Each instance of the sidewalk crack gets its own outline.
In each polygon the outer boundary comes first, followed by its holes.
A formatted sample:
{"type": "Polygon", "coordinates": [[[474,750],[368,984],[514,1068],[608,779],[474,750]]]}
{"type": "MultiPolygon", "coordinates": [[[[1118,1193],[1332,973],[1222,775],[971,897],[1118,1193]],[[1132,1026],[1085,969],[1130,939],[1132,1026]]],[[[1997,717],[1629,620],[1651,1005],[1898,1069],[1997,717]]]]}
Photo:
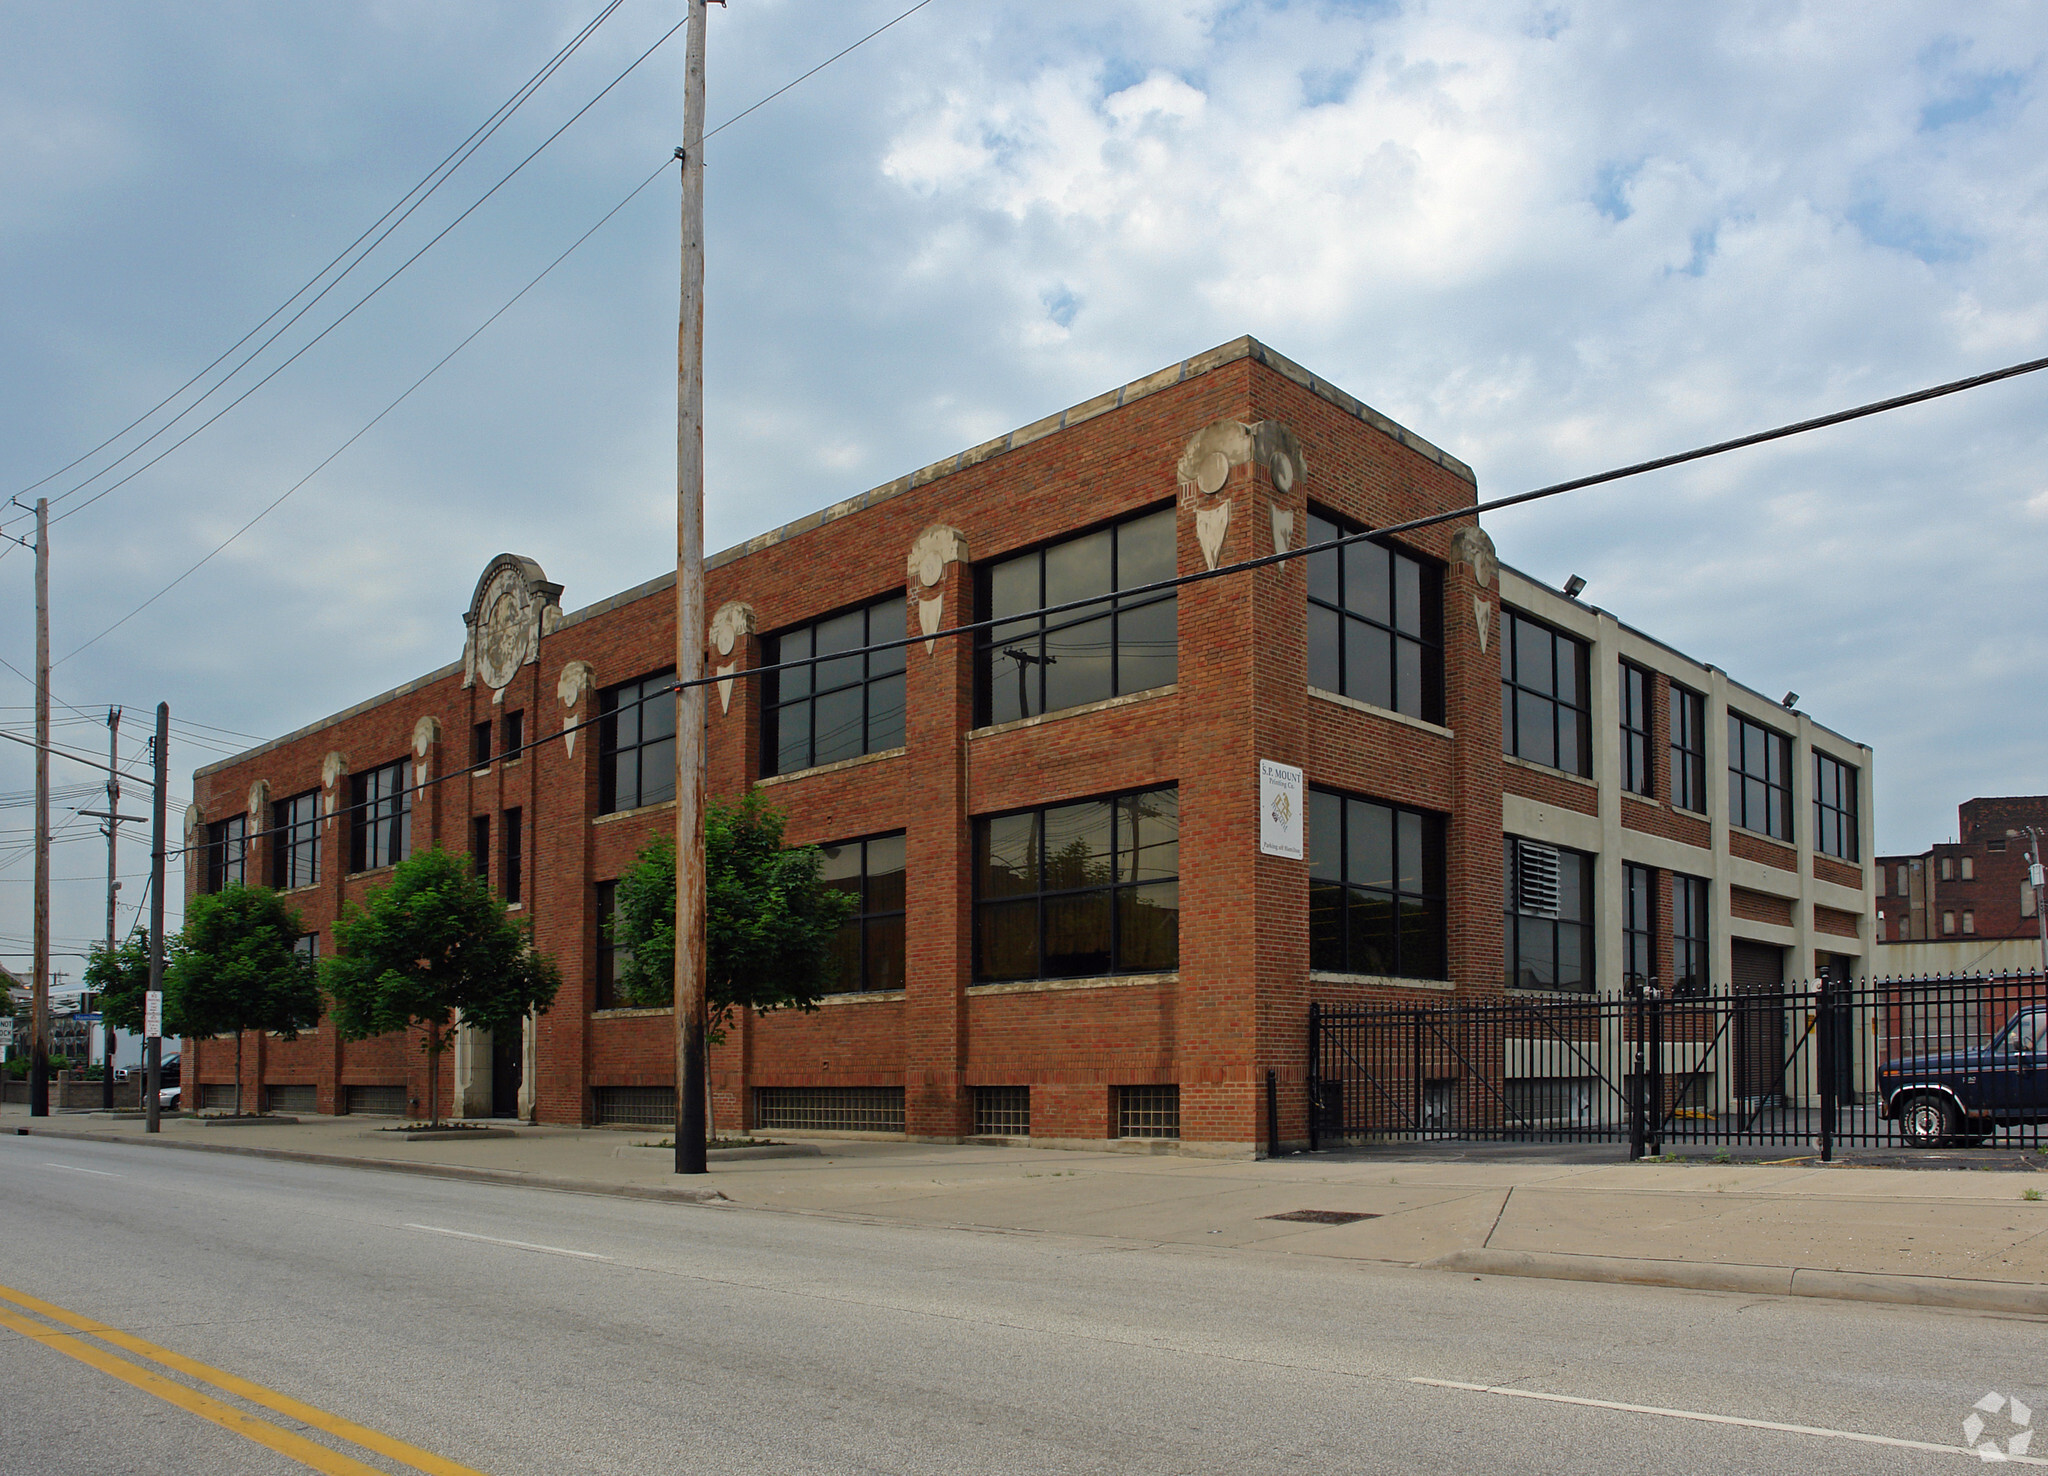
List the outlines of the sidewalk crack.
{"type": "Polygon", "coordinates": [[[1493,1223],[1489,1229],[1488,1234],[1482,1242],[1482,1249],[1490,1248],[1491,1240],[1497,1231],[1516,1186],[1510,1186],[1503,1198],[1500,1208],[1493,1223]]]}

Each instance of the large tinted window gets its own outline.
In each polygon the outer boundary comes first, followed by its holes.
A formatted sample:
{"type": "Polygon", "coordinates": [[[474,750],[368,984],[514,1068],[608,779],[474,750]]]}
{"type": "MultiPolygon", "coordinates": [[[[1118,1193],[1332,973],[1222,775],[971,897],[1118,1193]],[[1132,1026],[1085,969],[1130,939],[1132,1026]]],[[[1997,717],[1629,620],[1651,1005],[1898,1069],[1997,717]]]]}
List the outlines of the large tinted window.
{"type": "Polygon", "coordinates": [[[1732,823],[1783,840],[1791,840],[1791,739],[1731,712],[1728,717],[1729,777],[1729,818],[1732,823]]]}
{"type": "Polygon", "coordinates": [[[1708,993],[1709,899],[1709,881],[1704,878],[1675,874],[1672,878],[1672,911],[1673,977],[1670,993],[1681,998],[1708,993]]]}
{"type": "MultiPolygon", "coordinates": [[[[1432,722],[1443,721],[1443,681],[1441,574],[1437,567],[1396,548],[1365,541],[1308,556],[1308,684],[1432,722]]],[[[1311,544],[1328,542],[1359,529],[1312,511],[1307,518],[1307,536],[1311,544]]]]}
{"type": "Polygon", "coordinates": [[[672,800],[675,794],[676,766],[675,740],[678,702],[672,670],[608,688],[600,695],[599,756],[599,813],[609,813],[672,800]]]}
{"type": "Polygon", "coordinates": [[[1178,790],[1168,787],[978,819],[975,824],[977,978],[988,981],[1165,971],[1178,967],[1178,790]]]}
{"type": "Polygon", "coordinates": [[[280,890],[316,884],[319,877],[318,791],[309,791],[272,805],[272,884],[280,890]]]}
{"type": "Polygon", "coordinates": [[[1444,844],[1445,824],[1442,816],[1312,788],[1308,797],[1310,964],[1316,970],[1383,976],[1435,979],[1447,978],[1444,844]]]}
{"type": "Polygon", "coordinates": [[[842,926],[834,942],[835,977],[827,992],[901,990],[905,983],[905,834],[897,833],[821,847],[820,877],[826,886],[849,893],[856,902],[855,912],[842,926]]]}
{"type": "Polygon", "coordinates": [[[351,871],[361,871],[394,865],[409,854],[412,797],[404,759],[352,776],[351,871]]]}
{"type": "Polygon", "coordinates": [[[228,885],[243,883],[246,879],[247,833],[246,816],[238,815],[207,825],[206,872],[206,892],[218,892],[228,885]]]}
{"type": "Polygon", "coordinates": [[[1670,803],[1676,808],[1703,814],[1706,810],[1704,728],[1705,700],[1704,695],[1674,684],[1669,687],[1669,719],[1670,803]]]}
{"type": "Polygon", "coordinates": [[[764,678],[763,772],[777,775],[901,746],[905,730],[905,647],[868,652],[863,649],[872,642],[902,640],[907,626],[902,596],[894,596],[771,636],[764,643],[764,664],[818,658],[764,678]]]}
{"type": "Polygon", "coordinates": [[[1172,577],[1176,571],[1174,512],[1168,508],[990,565],[979,573],[982,608],[987,619],[1004,621],[977,639],[978,722],[1000,723],[1173,683],[1177,678],[1177,598],[1173,592],[1124,600],[1110,599],[1050,617],[1033,613],[1047,606],[1102,596],[1172,577]]]}
{"type": "Polygon", "coordinates": [[[1857,793],[1859,770],[1815,750],[1814,754],[1815,782],[1815,849],[1848,861],[1859,860],[1858,798],[1857,793]]]}
{"type": "Polygon", "coordinates": [[[1651,868],[1627,862],[1624,866],[1624,905],[1623,966],[1624,981],[1633,984],[1646,984],[1656,973],[1655,953],[1655,873],[1651,868]]]}
{"type": "Polygon", "coordinates": [[[1651,747],[1651,704],[1654,692],[1654,680],[1646,670],[1623,662],[1619,668],[1620,740],[1622,767],[1621,786],[1632,793],[1654,797],[1654,772],[1651,747]]]}
{"type": "Polygon", "coordinates": [[[1500,648],[1502,681],[1504,751],[1513,756],[1583,776],[1590,776],[1589,679],[1586,644],[1503,606],[1500,648]]]}
{"type": "Polygon", "coordinates": [[[1504,954],[1506,982],[1508,987],[1590,993],[1594,987],[1593,919],[1594,858],[1588,854],[1509,836],[1505,839],[1504,876],[1506,884],[1504,954]]]}

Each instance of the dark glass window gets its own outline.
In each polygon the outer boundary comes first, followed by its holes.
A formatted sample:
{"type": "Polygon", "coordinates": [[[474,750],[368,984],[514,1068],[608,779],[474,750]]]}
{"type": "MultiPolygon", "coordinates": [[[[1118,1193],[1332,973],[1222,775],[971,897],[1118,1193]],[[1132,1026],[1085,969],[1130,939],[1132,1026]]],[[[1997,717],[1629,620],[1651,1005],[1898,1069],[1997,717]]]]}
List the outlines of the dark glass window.
{"type": "Polygon", "coordinates": [[[1623,970],[1625,983],[1648,983],[1655,973],[1655,871],[1648,867],[1626,862],[1624,866],[1624,903],[1623,970]]]}
{"type": "Polygon", "coordinates": [[[1177,596],[1171,591],[1126,602],[1106,597],[1101,603],[1049,617],[1034,613],[1042,608],[1168,579],[1176,573],[1176,520],[1170,507],[990,565],[978,571],[980,605],[986,619],[1006,621],[977,637],[977,721],[987,726],[1174,683],[1177,679],[1177,596]]]}
{"type": "Polygon", "coordinates": [[[491,740],[492,724],[489,719],[473,724],[470,761],[473,768],[483,768],[489,764],[491,757],[491,740]]]}
{"type": "Polygon", "coordinates": [[[506,713],[501,720],[500,756],[506,759],[519,758],[524,745],[523,710],[515,710],[506,713]]]}
{"type": "MultiPolygon", "coordinates": [[[[1444,712],[1441,573],[1436,566],[1389,546],[1364,541],[1308,556],[1308,684],[1432,722],[1442,722],[1444,712]]],[[[1306,519],[1309,543],[1324,543],[1360,530],[1312,510],[1306,519]]]]}
{"type": "Polygon", "coordinates": [[[905,731],[905,647],[864,652],[869,643],[903,639],[907,627],[903,597],[893,595],[855,609],[768,637],[763,644],[765,665],[816,657],[811,664],[769,674],[764,678],[763,769],[766,774],[783,774],[901,746],[905,731]]]}
{"type": "Polygon", "coordinates": [[[243,883],[246,878],[247,836],[247,817],[242,814],[208,824],[206,856],[206,892],[217,892],[230,884],[243,883]]]}
{"type": "Polygon", "coordinates": [[[319,791],[309,791],[274,803],[272,809],[272,885],[281,890],[313,885],[319,881],[320,851],[318,825],[319,791]]]}
{"type": "Polygon", "coordinates": [[[490,875],[490,842],[491,822],[487,815],[472,816],[472,826],[470,852],[474,875],[488,882],[490,875]]]}
{"type": "Polygon", "coordinates": [[[631,1002],[620,997],[617,990],[616,967],[616,948],[611,936],[611,926],[616,915],[616,880],[606,880],[595,884],[596,945],[594,963],[594,1008],[600,1010],[628,1007],[631,1002]]]}
{"type": "Polygon", "coordinates": [[[1503,606],[1500,648],[1502,678],[1504,751],[1513,756],[1583,776],[1590,776],[1589,676],[1586,644],[1503,606]]]}
{"type": "Polygon", "coordinates": [[[905,984],[905,834],[898,833],[821,847],[821,877],[826,886],[849,893],[857,903],[856,911],[842,926],[833,946],[838,975],[829,992],[900,990],[905,984]]]}
{"type": "Polygon", "coordinates": [[[609,688],[600,694],[599,753],[599,813],[611,813],[674,800],[676,769],[675,737],[678,705],[672,670],[609,688]]]}
{"type": "Polygon", "coordinates": [[[320,957],[320,941],[318,933],[307,933],[299,936],[294,942],[294,953],[316,964],[320,957]]]}
{"type": "Polygon", "coordinates": [[[1703,814],[1706,810],[1704,725],[1705,699],[1703,695],[1674,684],[1669,687],[1669,716],[1670,802],[1673,807],[1703,814]]]}
{"type": "Polygon", "coordinates": [[[523,854],[522,809],[512,807],[503,813],[501,824],[502,859],[500,893],[505,903],[516,904],[522,902],[523,854]]]}
{"type": "Polygon", "coordinates": [[[1655,685],[1649,672],[1627,663],[1620,663],[1620,679],[1622,788],[1634,793],[1654,798],[1654,771],[1652,759],[1651,706],[1655,685]]]}
{"type": "MultiPolygon", "coordinates": [[[[1815,849],[1851,862],[1859,860],[1858,786],[1859,769],[1816,751],[1814,755],[1815,781],[1815,849]]],[[[1999,849],[2003,849],[2003,841],[1993,843],[1999,849]]]]}
{"type": "Polygon", "coordinates": [[[985,981],[1168,971],[1178,967],[1178,795],[1174,786],[978,819],[975,823],[976,909],[976,976],[985,981]]]}
{"type": "Polygon", "coordinates": [[[410,852],[411,791],[407,773],[408,763],[404,759],[352,776],[351,871],[357,872],[394,865],[410,852]]]}
{"type": "Polygon", "coordinates": [[[1594,987],[1594,858],[1588,854],[1511,836],[1505,838],[1504,862],[1505,900],[1504,971],[1508,987],[1590,993],[1594,987]]]}
{"type": "Polygon", "coordinates": [[[1729,822],[1783,840],[1792,838],[1791,739],[1731,712],[1728,716],[1729,774],[1729,822]]]}
{"type": "Polygon", "coordinates": [[[1432,980],[1447,978],[1444,836],[1444,817],[1311,787],[1308,794],[1310,968],[1323,971],[1432,980]]]}
{"type": "Polygon", "coordinates": [[[1707,879],[1675,874],[1672,878],[1672,903],[1673,979],[1670,994],[1682,997],[1703,995],[1708,992],[1709,900],[1707,879]]]}

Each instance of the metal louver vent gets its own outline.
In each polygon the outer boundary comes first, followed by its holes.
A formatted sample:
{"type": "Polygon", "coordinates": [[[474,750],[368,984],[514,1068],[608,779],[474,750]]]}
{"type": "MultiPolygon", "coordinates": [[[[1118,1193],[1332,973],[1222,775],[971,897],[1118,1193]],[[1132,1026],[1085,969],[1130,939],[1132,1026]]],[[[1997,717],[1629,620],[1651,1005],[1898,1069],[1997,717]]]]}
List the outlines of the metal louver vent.
{"type": "Polygon", "coordinates": [[[1521,914],[1555,918],[1559,907],[1560,854],[1554,847],[1520,839],[1517,843],[1516,890],[1517,909],[1521,914]]]}

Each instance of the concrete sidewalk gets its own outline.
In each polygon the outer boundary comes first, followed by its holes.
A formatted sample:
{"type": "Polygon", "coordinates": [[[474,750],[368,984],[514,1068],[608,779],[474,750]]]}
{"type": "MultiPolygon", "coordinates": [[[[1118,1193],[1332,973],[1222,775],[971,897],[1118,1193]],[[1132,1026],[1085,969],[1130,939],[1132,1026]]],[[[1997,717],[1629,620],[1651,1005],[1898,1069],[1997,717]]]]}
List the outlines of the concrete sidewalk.
{"type": "MultiPolygon", "coordinates": [[[[927,1226],[1026,1232],[1395,1263],[1472,1274],[1513,1274],[2048,1314],[2048,1203],[2026,1200],[2027,1190],[2048,1191],[2048,1173],[1775,1164],[1583,1161],[1588,1155],[1408,1150],[1227,1161],[1180,1156],[784,1137],[808,1156],[716,1158],[705,1179],[678,1178],[660,1132],[518,1126],[510,1135],[411,1142],[377,1118],[309,1118],[295,1124],[166,1119],[161,1134],[145,1138],[142,1122],[63,1112],[38,1121],[14,1104],[0,1109],[0,1132],[245,1154],[655,1199],[722,1200],[747,1207],[927,1226]],[[1308,1211],[1325,1220],[1274,1218],[1308,1211]]],[[[2013,1164],[2013,1155],[1983,1155],[1974,1162],[2013,1164]]]]}

